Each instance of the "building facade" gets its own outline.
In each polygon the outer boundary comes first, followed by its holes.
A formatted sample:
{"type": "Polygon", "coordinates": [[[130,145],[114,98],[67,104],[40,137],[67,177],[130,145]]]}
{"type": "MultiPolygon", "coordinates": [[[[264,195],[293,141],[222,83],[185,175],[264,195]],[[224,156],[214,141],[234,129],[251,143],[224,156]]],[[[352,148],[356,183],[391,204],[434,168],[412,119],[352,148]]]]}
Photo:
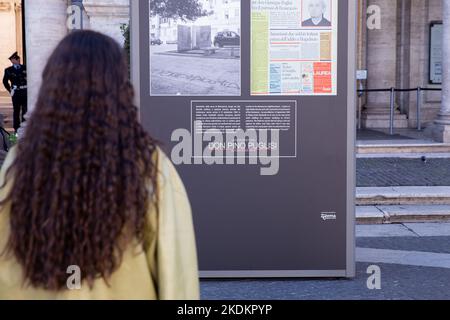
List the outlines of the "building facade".
{"type": "MultiPolygon", "coordinates": [[[[359,80],[358,84],[360,89],[386,89],[391,88],[406,89],[419,87],[441,89],[442,91],[425,91],[418,95],[414,92],[397,92],[394,97],[395,107],[395,128],[415,128],[418,121],[417,102],[419,96],[421,123],[436,140],[450,142],[450,1],[444,0],[354,0],[359,3],[358,18],[358,54],[357,69],[367,70],[367,79],[359,80]],[[430,28],[437,23],[443,23],[439,39],[432,44],[430,28]],[[430,69],[432,59],[435,73],[440,71],[443,84],[430,83],[430,69]],[[377,20],[377,14],[379,20],[375,29],[370,23],[377,20]],[[441,56],[442,62],[436,62],[436,54],[441,56]],[[434,51],[430,49],[431,44],[435,46],[434,51]]],[[[67,7],[74,2],[82,2],[86,19],[83,27],[105,32],[122,43],[121,24],[129,22],[129,0],[25,0],[25,30],[27,62],[29,73],[30,109],[32,109],[39,85],[41,71],[50,52],[60,39],[69,32],[67,25],[67,7]]],[[[8,64],[7,57],[15,51],[23,52],[21,29],[22,9],[20,0],[0,0],[0,67],[4,67],[8,64]]],[[[390,106],[390,92],[371,92],[362,94],[359,100],[361,109],[361,126],[368,128],[385,128],[389,126],[390,106]]],[[[213,15],[214,29],[212,33],[224,30],[234,31],[240,34],[240,30],[233,30],[231,26],[239,26],[241,0],[199,0],[205,9],[213,15]]],[[[159,38],[168,43],[175,40],[178,21],[153,17],[150,22],[152,36],[159,38]]],[[[202,25],[202,17],[193,23],[202,25]]]]}
{"type": "MultiPolygon", "coordinates": [[[[429,83],[430,49],[430,26],[436,22],[441,23],[443,19],[443,0],[360,0],[359,15],[358,54],[358,69],[368,70],[368,78],[359,85],[366,89],[394,88],[404,89],[421,87],[424,88],[442,88],[438,85],[429,83]],[[368,29],[367,24],[373,12],[373,6],[380,7],[381,29],[368,29]]],[[[375,128],[382,127],[387,128],[389,124],[390,92],[375,92],[364,95],[362,103],[363,112],[362,117],[362,123],[364,127],[375,128]]],[[[395,124],[398,128],[412,128],[417,126],[417,92],[401,92],[395,94],[395,105],[396,109],[395,124]]],[[[431,124],[436,118],[440,111],[442,94],[438,91],[425,91],[422,95],[422,104],[421,121],[425,126],[431,124]]]]}
{"type": "MultiPolygon", "coordinates": [[[[5,1],[0,1],[0,72],[10,65],[8,58],[13,52],[17,51],[21,57],[24,57],[23,34],[23,12],[22,1],[18,0],[9,0],[5,1]]],[[[0,85],[0,94],[6,95],[6,90],[0,85]]]]}

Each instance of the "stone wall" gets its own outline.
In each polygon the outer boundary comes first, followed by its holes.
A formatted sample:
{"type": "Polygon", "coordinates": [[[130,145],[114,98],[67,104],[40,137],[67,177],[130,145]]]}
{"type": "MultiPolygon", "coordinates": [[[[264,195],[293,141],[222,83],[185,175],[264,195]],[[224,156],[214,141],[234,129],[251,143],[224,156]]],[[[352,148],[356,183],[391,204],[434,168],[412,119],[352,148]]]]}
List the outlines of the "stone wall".
{"type": "MultiPolygon", "coordinates": [[[[364,28],[360,32],[359,42],[360,48],[358,65],[367,69],[369,77],[367,83],[367,88],[388,88],[393,86],[398,88],[429,87],[441,87],[428,84],[429,48],[429,26],[432,21],[442,21],[442,0],[358,0],[362,14],[360,23],[364,28]],[[382,30],[367,30],[365,26],[367,5],[379,5],[381,9],[382,30]]],[[[397,93],[395,100],[398,111],[407,116],[407,120],[402,120],[402,115],[396,113],[396,124],[400,126],[404,125],[412,128],[417,126],[417,95],[413,93],[397,93]]],[[[431,124],[436,118],[440,108],[442,96],[440,92],[423,92],[422,122],[426,125],[431,124]]],[[[383,93],[371,93],[366,96],[368,102],[362,101],[367,113],[376,118],[380,118],[382,112],[389,113],[389,94],[383,93]]],[[[384,118],[389,117],[384,113],[384,118]]]]}
{"type": "MultiPolygon", "coordinates": [[[[419,85],[423,87],[440,88],[441,86],[432,85],[428,83],[429,73],[429,43],[430,39],[429,32],[430,23],[434,21],[442,21],[442,0],[409,0],[412,2],[411,9],[411,30],[409,35],[411,39],[410,49],[410,64],[409,81],[411,86],[415,87],[419,85]]],[[[440,108],[442,95],[441,92],[424,92],[422,103],[423,107],[422,118],[425,125],[431,124],[436,118],[440,108]]],[[[415,94],[411,94],[409,101],[410,102],[406,109],[409,115],[409,123],[411,127],[415,126],[417,122],[417,107],[417,99],[415,94]]]]}
{"type": "MultiPolygon", "coordinates": [[[[26,31],[27,51],[29,110],[33,109],[36,101],[41,81],[41,74],[50,54],[58,43],[69,31],[67,28],[67,9],[70,1],[64,0],[26,0],[26,31]]],[[[123,44],[123,37],[120,30],[121,23],[128,23],[129,19],[129,0],[85,0],[83,3],[85,9],[83,26],[87,29],[92,29],[109,35],[115,39],[121,44],[123,44]]]]}
{"type": "Polygon", "coordinates": [[[25,13],[25,26],[27,49],[28,92],[28,100],[29,110],[33,109],[36,101],[40,86],[42,72],[47,62],[49,56],[59,42],[68,32],[66,23],[67,19],[67,0],[26,0],[25,13]]]}
{"type": "MultiPolygon", "coordinates": [[[[442,0],[358,0],[360,7],[360,26],[358,62],[359,68],[368,69],[369,78],[366,84],[368,88],[397,87],[432,87],[428,82],[429,38],[429,26],[432,21],[442,20],[442,0]],[[366,8],[372,4],[380,5],[382,12],[382,30],[366,30],[366,8]]],[[[26,0],[27,6],[26,25],[30,94],[30,109],[32,109],[40,83],[40,75],[50,52],[62,37],[67,34],[66,19],[67,0],[26,0]]],[[[85,16],[85,27],[108,34],[122,44],[123,38],[120,28],[121,24],[129,22],[129,0],[84,0],[85,16]]],[[[8,60],[2,56],[8,56],[15,43],[11,36],[15,31],[14,14],[7,5],[15,0],[0,0],[0,40],[2,44],[0,54],[0,67],[8,65],[8,60]]],[[[396,95],[396,104],[404,115],[396,114],[398,124],[413,127],[417,125],[416,112],[416,94],[401,93],[396,95]]],[[[380,118],[382,112],[389,113],[389,95],[384,93],[374,93],[366,96],[362,100],[367,110],[371,110],[373,118],[380,118]]],[[[425,92],[423,96],[423,123],[431,123],[436,119],[441,103],[441,92],[425,92]]]]}
{"type": "MultiPolygon", "coordinates": [[[[0,45],[0,67],[1,77],[3,77],[3,70],[11,65],[8,57],[15,51],[19,51],[16,45],[17,44],[16,37],[16,20],[14,6],[15,0],[0,0],[0,45]]],[[[0,94],[7,94],[5,89],[1,83],[0,86],[0,94]]]]}

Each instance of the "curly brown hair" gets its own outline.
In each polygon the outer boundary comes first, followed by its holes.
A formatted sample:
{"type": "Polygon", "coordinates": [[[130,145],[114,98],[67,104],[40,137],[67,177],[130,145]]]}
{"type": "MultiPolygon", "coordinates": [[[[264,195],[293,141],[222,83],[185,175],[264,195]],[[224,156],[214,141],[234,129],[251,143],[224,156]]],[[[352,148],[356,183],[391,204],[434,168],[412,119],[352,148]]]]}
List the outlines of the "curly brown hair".
{"type": "Polygon", "coordinates": [[[120,266],[125,248],[137,239],[136,243],[145,246],[145,236],[148,207],[155,199],[156,190],[155,165],[152,157],[158,143],[148,135],[138,121],[138,109],[133,105],[134,93],[128,77],[128,64],[122,49],[113,39],[94,31],[76,31],[67,36],[57,47],[51,56],[43,73],[42,84],[36,106],[27,124],[24,136],[17,145],[17,155],[6,176],[13,182],[11,191],[1,204],[11,203],[10,225],[11,231],[6,252],[12,253],[24,269],[24,284],[48,290],[61,290],[66,286],[68,266],[75,265],[81,267],[82,277],[91,287],[95,279],[103,278],[107,282],[112,273],[120,266]]]}

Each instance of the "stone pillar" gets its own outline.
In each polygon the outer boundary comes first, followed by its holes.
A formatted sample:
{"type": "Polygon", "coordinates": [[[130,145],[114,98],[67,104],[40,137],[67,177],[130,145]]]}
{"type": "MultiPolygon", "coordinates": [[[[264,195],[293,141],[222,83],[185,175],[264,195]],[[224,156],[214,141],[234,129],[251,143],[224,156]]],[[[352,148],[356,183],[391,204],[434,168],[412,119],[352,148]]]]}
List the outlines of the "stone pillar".
{"type": "MultiPolygon", "coordinates": [[[[14,6],[14,0],[9,0],[7,1],[0,1],[0,77],[3,77],[3,72],[6,67],[12,66],[8,58],[14,51],[19,51],[16,45],[16,36],[14,6]]],[[[8,93],[0,81],[0,96],[10,97],[8,93]]]]}
{"type": "MultiPolygon", "coordinates": [[[[411,0],[398,0],[397,17],[397,61],[396,65],[397,69],[396,74],[396,88],[410,88],[410,70],[411,54],[410,56],[411,48],[411,7],[412,3],[411,0]]],[[[410,92],[400,92],[397,96],[397,100],[399,103],[401,113],[409,113],[409,108],[410,92]]]]}
{"type": "Polygon", "coordinates": [[[130,17],[129,0],[83,0],[83,4],[89,19],[89,28],[93,30],[101,32],[110,36],[117,41],[120,45],[124,45],[124,38],[120,28],[122,24],[128,24],[130,17]]]}
{"type": "MultiPolygon", "coordinates": [[[[441,20],[441,4],[442,0],[433,0],[429,1],[417,0],[411,0],[411,16],[409,56],[409,87],[433,87],[428,83],[429,49],[429,30],[431,21],[441,20]],[[439,8],[433,7],[438,4],[439,8]]],[[[422,127],[428,127],[434,120],[438,111],[435,107],[440,106],[441,92],[436,92],[426,91],[421,93],[421,119],[422,127]],[[439,100],[439,103],[434,102],[439,100]]],[[[412,128],[417,126],[417,95],[414,91],[409,94],[409,107],[407,104],[409,125],[412,128]]]]}
{"type": "MultiPolygon", "coordinates": [[[[381,29],[367,30],[367,56],[368,76],[367,85],[369,89],[390,88],[396,86],[397,55],[397,0],[368,0],[368,7],[373,6],[378,6],[381,11],[381,29]]],[[[385,92],[376,92],[367,94],[367,102],[365,106],[362,118],[362,123],[365,128],[385,128],[389,127],[389,118],[390,94],[385,92]]],[[[396,111],[395,118],[395,128],[406,128],[408,125],[406,116],[396,111]]]]}
{"type": "Polygon", "coordinates": [[[16,34],[16,46],[20,56],[24,58],[23,41],[23,27],[22,20],[23,22],[22,9],[22,4],[20,0],[14,0],[15,20],[16,28],[15,26],[16,34]]]}
{"type": "Polygon", "coordinates": [[[68,32],[66,23],[67,19],[67,0],[25,0],[25,21],[27,52],[27,69],[28,91],[28,110],[33,111],[41,83],[42,72],[47,62],[49,56],[60,41],[68,32]]]}
{"type": "MultiPolygon", "coordinates": [[[[357,69],[362,70],[367,70],[367,33],[366,20],[367,4],[368,0],[358,0],[358,7],[357,30],[357,69]]],[[[358,95],[358,121],[361,121],[359,112],[366,103],[366,95],[358,95]]],[[[358,89],[363,89],[367,87],[367,80],[358,80],[358,89]]],[[[359,122],[358,125],[359,128],[359,122]]]]}
{"type": "Polygon", "coordinates": [[[440,112],[433,128],[433,138],[439,142],[450,143],[450,1],[443,1],[443,45],[442,43],[443,51],[443,64],[442,69],[443,74],[442,95],[442,102],[440,112]]]}

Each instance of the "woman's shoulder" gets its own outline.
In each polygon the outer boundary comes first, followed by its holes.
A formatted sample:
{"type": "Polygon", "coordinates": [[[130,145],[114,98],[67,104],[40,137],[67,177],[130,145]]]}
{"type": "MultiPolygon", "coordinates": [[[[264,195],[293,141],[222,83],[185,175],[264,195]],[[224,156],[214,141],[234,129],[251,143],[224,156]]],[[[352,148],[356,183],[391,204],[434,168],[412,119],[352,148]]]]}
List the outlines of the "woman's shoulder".
{"type": "MultiPolygon", "coordinates": [[[[156,171],[157,175],[158,187],[164,189],[170,188],[174,191],[181,191],[185,192],[185,188],[178,171],[168,155],[158,146],[153,154],[156,171]]],[[[163,190],[159,190],[160,192],[163,190]]]]}
{"type": "Polygon", "coordinates": [[[156,146],[153,154],[154,164],[155,164],[157,168],[159,173],[175,170],[175,168],[172,162],[167,154],[162,150],[160,146],[156,146]]]}

